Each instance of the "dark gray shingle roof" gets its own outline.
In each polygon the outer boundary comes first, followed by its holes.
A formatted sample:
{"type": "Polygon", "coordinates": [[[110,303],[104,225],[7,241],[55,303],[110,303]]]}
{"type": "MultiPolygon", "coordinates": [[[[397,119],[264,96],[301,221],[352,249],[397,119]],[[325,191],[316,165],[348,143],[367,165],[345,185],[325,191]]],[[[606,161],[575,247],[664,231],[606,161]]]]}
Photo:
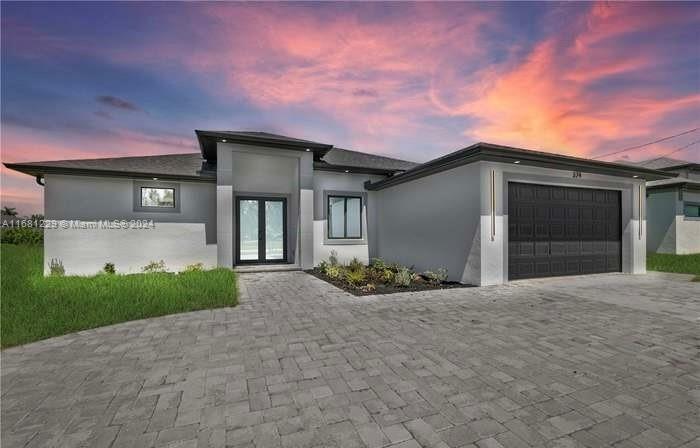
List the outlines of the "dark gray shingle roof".
{"type": "Polygon", "coordinates": [[[654,169],[659,169],[661,170],[666,168],[680,166],[689,164],[690,162],[679,159],[677,159],[666,157],[660,157],[641,161],[633,162],[625,160],[618,160],[614,163],[618,163],[647,168],[654,169]]]}
{"type": "Polygon", "coordinates": [[[323,156],[321,160],[331,165],[350,167],[365,168],[390,171],[405,171],[418,165],[417,163],[393,158],[334,147],[323,156]]]}
{"type": "Polygon", "coordinates": [[[206,165],[200,153],[190,153],[188,154],[174,154],[147,156],[49,161],[21,163],[5,163],[7,167],[22,172],[33,175],[48,173],[64,173],[87,174],[92,173],[105,175],[128,176],[137,175],[145,177],[157,177],[177,179],[208,180],[215,179],[215,169],[206,165]]]}

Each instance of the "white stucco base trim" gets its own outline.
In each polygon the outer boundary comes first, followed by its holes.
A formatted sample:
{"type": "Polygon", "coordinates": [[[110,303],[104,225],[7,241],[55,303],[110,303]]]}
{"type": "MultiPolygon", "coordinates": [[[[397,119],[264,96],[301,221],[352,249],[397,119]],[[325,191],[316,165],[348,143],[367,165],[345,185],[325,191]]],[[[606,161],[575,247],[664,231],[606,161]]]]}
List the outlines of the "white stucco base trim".
{"type": "Polygon", "coordinates": [[[67,275],[93,275],[101,271],[107,262],[114,263],[118,273],[124,274],[141,272],[141,268],[152,261],[164,260],[168,271],[179,271],[189,264],[201,262],[208,268],[217,267],[217,244],[206,244],[205,224],[201,223],[155,223],[155,227],[148,229],[45,229],[44,240],[44,266],[45,274],[49,273],[48,265],[51,259],[61,259],[67,275]]]}
{"type": "Polygon", "coordinates": [[[338,245],[324,244],[324,230],[327,224],[327,220],[315,220],[313,224],[314,225],[313,240],[313,255],[314,265],[318,265],[321,261],[328,260],[332,250],[336,252],[339,262],[344,264],[349,262],[354,258],[358,258],[362,263],[369,264],[369,249],[367,244],[346,244],[338,245]]]}

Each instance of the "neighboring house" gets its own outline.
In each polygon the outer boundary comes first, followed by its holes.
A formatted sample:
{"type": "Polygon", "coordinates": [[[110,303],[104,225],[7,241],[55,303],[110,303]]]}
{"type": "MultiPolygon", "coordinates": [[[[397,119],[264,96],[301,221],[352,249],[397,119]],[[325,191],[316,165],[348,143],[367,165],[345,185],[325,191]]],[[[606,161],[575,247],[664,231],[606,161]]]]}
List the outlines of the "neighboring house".
{"type": "Polygon", "coordinates": [[[617,271],[632,273],[645,273],[646,238],[645,217],[645,181],[658,181],[671,176],[663,171],[481,143],[421,164],[336,148],[331,145],[260,132],[228,132],[196,131],[202,153],[139,157],[5,164],[9,168],[35,176],[45,187],[45,216],[55,220],[154,220],[154,228],[124,230],[105,228],[58,228],[45,230],[45,259],[61,258],[68,274],[93,274],[109,261],[121,272],[135,272],[150,261],[163,259],[169,268],[178,269],[195,262],[228,267],[279,263],[286,268],[310,269],[335,251],[344,263],[355,257],[365,262],[376,256],[421,270],[448,268],[450,279],[476,285],[499,284],[512,279],[617,271]]]}
{"type": "Polygon", "coordinates": [[[648,228],[647,251],[652,252],[682,254],[700,253],[700,164],[663,157],[636,163],[639,166],[661,170],[678,177],[647,182],[648,228]]]}

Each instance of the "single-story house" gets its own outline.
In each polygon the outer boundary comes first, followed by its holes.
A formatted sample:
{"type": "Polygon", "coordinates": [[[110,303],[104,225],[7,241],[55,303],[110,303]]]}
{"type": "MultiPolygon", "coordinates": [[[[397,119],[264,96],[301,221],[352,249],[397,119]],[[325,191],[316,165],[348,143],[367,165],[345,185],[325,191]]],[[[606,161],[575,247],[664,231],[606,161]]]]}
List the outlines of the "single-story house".
{"type": "Polygon", "coordinates": [[[637,163],[641,166],[664,171],[677,176],[669,179],[654,180],[647,182],[648,225],[647,251],[652,252],[678,254],[700,253],[700,164],[664,157],[637,163]]]}
{"type": "Polygon", "coordinates": [[[451,280],[477,285],[500,284],[512,279],[606,272],[644,273],[646,264],[645,183],[674,176],[665,171],[483,143],[479,143],[422,164],[348,150],[321,143],[262,132],[196,131],[201,152],[188,154],[5,164],[9,168],[33,175],[44,187],[45,217],[50,220],[66,220],[56,228],[45,228],[45,260],[60,259],[68,274],[94,274],[107,262],[115,263],[118,272],[137,272],[150,261],[162,260],[174,271],[192,263],[229,267],[270,265],[305,270],[328,258],[333,250],[344,263],[356,257],[365,262],[376,256],[422,270],[447,268],[451,280]],[[76,225],[71,221],[132,220],[137,223],[130,228],[76,225]],[[152,219],[153,226],[138,226],[152,219]]]}

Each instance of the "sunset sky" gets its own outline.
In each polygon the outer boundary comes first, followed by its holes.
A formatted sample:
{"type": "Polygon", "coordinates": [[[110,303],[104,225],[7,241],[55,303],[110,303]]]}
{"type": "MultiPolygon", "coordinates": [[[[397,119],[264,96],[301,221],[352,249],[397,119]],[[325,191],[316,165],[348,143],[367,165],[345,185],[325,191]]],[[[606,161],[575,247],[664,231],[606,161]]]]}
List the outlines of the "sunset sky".
{"type": "MultiPolygon", "coordinates": [[[[591,157],[700,127],[700,8],[699,4],[565,3],[272,4],[62,3],[2,3],[1,89],[2,162],[160,154],[198,151],[193,129],[264,130],[360,150],[422,162],[479,141],[591,157]]],[[[42,211],[42,190],[31,177],[2,168],[2,205],[15,206],[22,215],[42,211]]],[[[700,131],[603,160],[652,158],[700,140],[700,131]]],[[[671,156],[700,162],[700,145],[694,144],[671,156]]]]}

